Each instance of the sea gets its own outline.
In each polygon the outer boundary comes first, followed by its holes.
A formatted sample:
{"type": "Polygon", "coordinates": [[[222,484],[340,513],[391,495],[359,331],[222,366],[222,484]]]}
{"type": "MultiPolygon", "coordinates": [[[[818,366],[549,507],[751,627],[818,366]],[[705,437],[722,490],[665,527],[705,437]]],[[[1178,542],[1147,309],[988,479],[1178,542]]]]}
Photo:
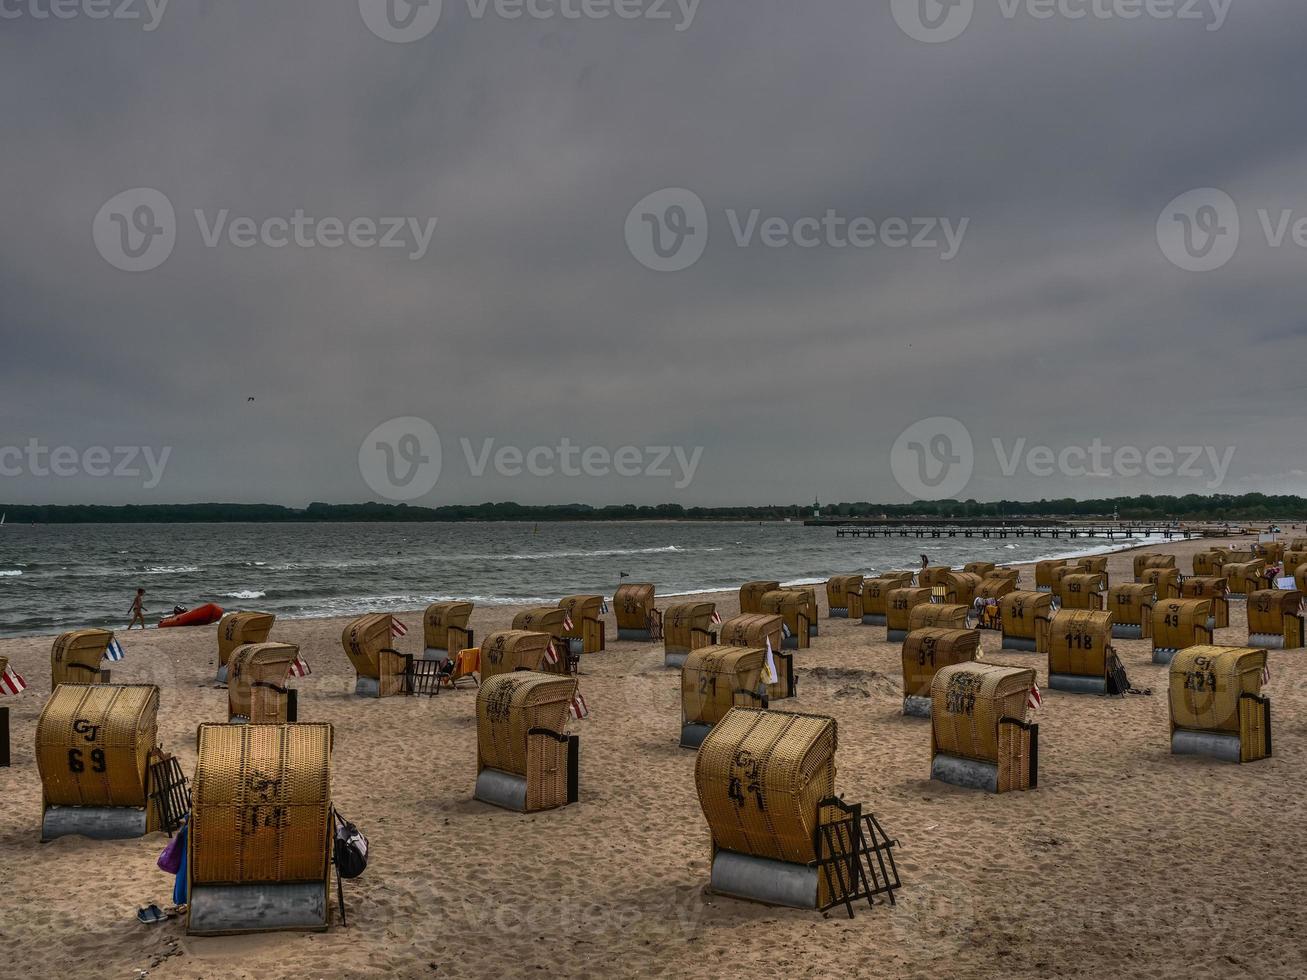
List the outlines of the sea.
{"type": "Polygon", "coordinates": [[[357,523],[129,525],[5,525],[0,528],[0,635],[39,634],[84,627],[125,627],[136,588],[146,588],[147,619],[152,623],[179,606],[191,608],[211,602],[229,609],[259,609],[289,619],[417,609],[435,601],[459,599],[484,604],[552,603],[567,593],[612,593],[623,577],[655,583],[660,598],[734,589],[749,579],[774,579],[789,583],[819,583],[838,573],[866,573],[916,567],[923,552],[932,564],[961,565],[970,561],[1017,562],[1098,553],[1148,543],[1153,539],[996,539],[838,538],[833,528],[787,523],[695,522],[564,522],[556,523],[357,523]]]}

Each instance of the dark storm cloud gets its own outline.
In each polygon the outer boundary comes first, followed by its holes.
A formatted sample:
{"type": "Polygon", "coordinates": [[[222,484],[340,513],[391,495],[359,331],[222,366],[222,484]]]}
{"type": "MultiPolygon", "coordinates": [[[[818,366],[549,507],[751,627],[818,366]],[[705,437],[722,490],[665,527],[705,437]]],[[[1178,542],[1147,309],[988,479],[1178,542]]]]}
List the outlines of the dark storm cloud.
{"type": "Polygon", "coordinates": [[[423,502],[485,500],[706,503],[905,498],[890,468],[890,445],[916,419],[949,415],[968,424],[977,450],[968,495],[984,498],[1207,490],[1208,478],[1003,474],[992,439],[1035,446],[1237,447],[1223,489],[1307,490],[1301,467],[1304,248],[1266,245],[1257,209],[1307,215],[1299,102],[1306,11],[1296,2],[1234,3],[1219,30],[1177,20],[1007,17],[984,0],[958,39],[929,45],[906,36],[884,3],[701,2],[687,30],[659,21],[473,18],[466,3],[446,0],[439,26],[419,42],[388,44],[366,28],[356,3],[169,3],[156,30],[112,19],[33,19],[29,0],[7,2],[25,15],[0,21],[0,105],[5,123],[0,231],[1,445],[174,447],[164,481],[148,494],[130,480],[3,476],[2,500],[358,500],[379,496],[358,470],[359,443],[376,425],[399,415],[430,419],[443,439],[442,479],[423,502]],[[584,446],[705,447],[690,487],[663,478],[471,476],[460,443],[556,447],[563,438],[584,446]],[[967,219],[959,254],[943,262],[937,249],[735,247],[726,210],[742,216],[967,219]],[[205,246],[193,210],[213,216],[438,219],[428,252],[415,262],[406,249],[205,246]],[[1215,272],[1181,272],[1160,250],[1154,229],[1163,206],[1185,190],[1218,187],[1238,201],[1243,237],[1236,256],[1215,272]],[[654,273],[635,261],[622,236],[628,210],[665,186],[691,189],[706,205],[711,233],[702,259],[682,272],[654,273]],[[136,186],[161,190],[177,211],[177,246],[158,269],[123,273],[96,252],[91,222],[110,197],[136,186]]]}

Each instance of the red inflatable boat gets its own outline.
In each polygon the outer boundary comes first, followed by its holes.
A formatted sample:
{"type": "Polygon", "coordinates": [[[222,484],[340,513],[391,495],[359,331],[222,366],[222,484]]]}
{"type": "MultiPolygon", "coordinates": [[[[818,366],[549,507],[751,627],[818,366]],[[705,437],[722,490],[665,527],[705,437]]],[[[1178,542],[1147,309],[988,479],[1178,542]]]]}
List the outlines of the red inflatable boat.
{"type": "Polygon", "coordinates": [[[176,615],[164,618],[159,622],[158,627],[162,628],[209,625],[218,622],[223,615],[224,611],[221,607],[213,603],[209,603],[176,615]]]}

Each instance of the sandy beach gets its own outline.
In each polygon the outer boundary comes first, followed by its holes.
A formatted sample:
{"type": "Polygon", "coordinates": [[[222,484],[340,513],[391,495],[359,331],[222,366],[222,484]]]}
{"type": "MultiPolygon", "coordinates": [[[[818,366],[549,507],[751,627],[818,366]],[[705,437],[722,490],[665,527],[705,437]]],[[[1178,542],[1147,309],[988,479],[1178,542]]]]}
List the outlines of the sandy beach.
{"type": "MultiPolygon", "coordinates": [[[[581,737],[581,800],[576,806],[524,817],[475,802],[475,692],[467,689],[428,698],[354,698],[354,675],[339,642],[345,619],[279,620],[272,638],[299,644],[313,672],[300,682],[300,719],[335,725],[334,796],[337,807],[369,836],[373,851],[366,875],[345,885],[350,926],[323,933],[192,939],[177,920],[148,928],[135,920],[137,906],[168,902],[173,880],[155,867],[165,836],[110,843],[70,837],[39,844],[40,786],[33,750],[36,721],[49,692],[49,636],[0,641],[0,652],[29,680],[29,690],[10,699],[13,765],[0,771],[0,890],[6,897],[0,931],[7,977],[87,976],[173,978],[363,977],[842,975],[921,976],[1301,976],[1307,972],[1307,946],[1297,933],[1298,865],[1307,859],[1307,806],[1302,795],[1307,691],[1295,666],[1302,651],[1270,652],[1275,757],[1243,766],[1170,756],[1164,667],[1152,665],[1148,641],[1114,641],[1134,685],[1153,694],[1117,700],[1044,691],[1038,790],[994,796],[929,781],[929,722],[901,716],[900,644],[885,643],[885,629],[825,618],[811,649],[796,654],[800,696],[778,708],[831,715],[838,720],[837,792],[868,806],[895,839],[903,885],[895,905],[826,914],[775,909],[707,894],[708,835],[693,787],[693,753],[679,748],[679,678],[662,666],[662,645],[619,642],[582,661],[580,683],[592,714],[572,727],[581,737]]],[[[226,691],[214,685],[215,628],[120,633],[128,659],[113,666],[113,680],[160,686],[159,740],[193,772],[197,723],[226,720],[226,691]]],[[[1035,667],[1045,688],[1046,657],[999,650],[998,634],[985,633],[986,660],[1035,667]]],[[[471,622],[478,635],[509,626],[514,607],[478,607],[471,622]]],[[[1241,646],[1247,639],[1244,611],[1232,602],[1230,628],[1218,631],[1217,643],[1241,646]]],[[[1220,542],[1209,540],[1150,547],[1174,555],[1187,575],[1192,553],[1220,542]]],[[[401,650],[421,651],[421,612],[413,610],[401,650]]],[[[1130,553],[1121,551],[1109,562],[1112,582],[1130,581],[1130,553]]],[[[736,593],[711,595],[724,619],[739,611],[736,593]]]]}

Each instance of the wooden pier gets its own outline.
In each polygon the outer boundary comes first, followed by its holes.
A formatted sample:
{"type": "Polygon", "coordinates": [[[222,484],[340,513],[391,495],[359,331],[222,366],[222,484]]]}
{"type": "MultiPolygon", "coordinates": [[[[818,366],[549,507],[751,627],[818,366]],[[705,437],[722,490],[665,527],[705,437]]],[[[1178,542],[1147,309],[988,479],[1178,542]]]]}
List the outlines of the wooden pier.
{"type": "Polygon", "coordinates": [[[1201,538],[1205,536],[1204,530],[1164,524],[1112,522],[1091,524],[1046,522],[1028,523],[1000,521],[994,522],[974,522],[970,521],[921,523],[913,522],[838,521],[831,519],[805,521],[808,526],[834,527],[837,537],[868,538],[915,538],[919,539],[966,538],[1002,539],[1015,538],[1097,538],[1111,541],[1145,536],[1162,538],[1168,541],[1201,538]]]}

